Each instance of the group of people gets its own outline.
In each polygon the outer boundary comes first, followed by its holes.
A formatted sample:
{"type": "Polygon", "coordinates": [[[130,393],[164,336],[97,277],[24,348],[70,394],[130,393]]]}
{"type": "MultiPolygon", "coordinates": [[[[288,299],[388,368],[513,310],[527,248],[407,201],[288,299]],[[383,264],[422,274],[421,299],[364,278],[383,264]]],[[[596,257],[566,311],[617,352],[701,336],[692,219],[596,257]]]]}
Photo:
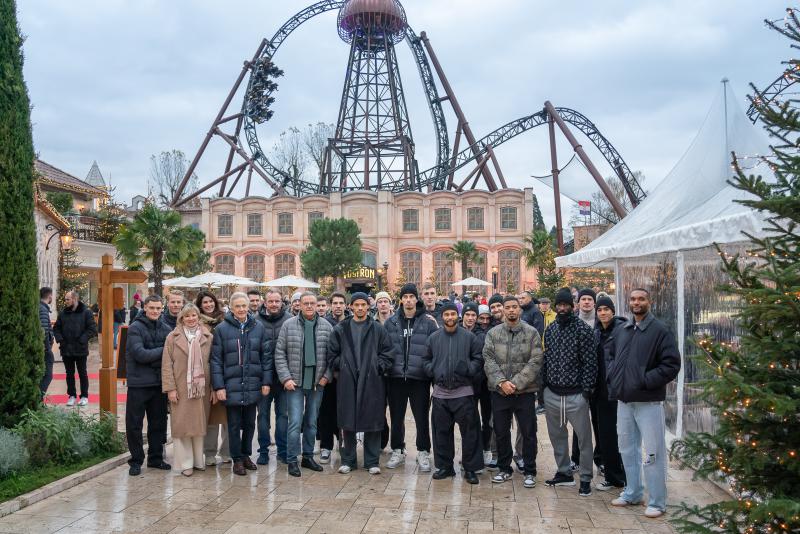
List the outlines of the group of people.
{"type": "MultiPolygon", "coordinates": [[[[372,474],[381,473],[380,452],[389,445],[392,452],[383,467],[397,469],[406,460],[405,417],[409,404],[416,426],[416,463],[420,472],[430,472],[432,450],[435,480],[456,476],[454,429],[457,423],[461,437],[463,478],[470,484],[479,484],[478,474],[493,470],[492,483],[510,481],[515,463],[526,488],[536,487],[537,415],[543,412],[558,471],[544,482],[550,486],[575,486],[578,472],[579,496],[591,495],[595,465],[605,478],[594,489],[621,491],[613,506],[641,504],[646,482],[649,498],[644,515],[655,518],[665,513],[667,460],[663,403],[667,384],[679,374],[680,358],[673,335],[650,311],[650,294],[643,288],[629,293],[630,321],[616,315],[615,301],[590,289],[560,289],[552,301],[524,292],[519,295],[493,295],[486,304],[467,300],[459,306],[449,298],[439,302],[434,285],[424,284],[421,297],[415,284],[406,284],[399,290],[396,310],[389,293],[365,294],[318,296],[310,292],[294,293],[287,304],[279,291],[269,290],[264,297],[256,290],[231,295],[226,311],[212,292],[200,291],[194,303],[186,303],[182,292],[171,289],[165,302],[158,294],[146,297],[129,328],[126,354],[128,389],[126,420],[130,475],[138,475],[143,467],[171,470],[164,458],[168,412],[176,467],[186,476],[220,462],[232,462],[233,474],[241,475],[269,463],[273,433],[277,460],[288,465],[288,475],[300,477],[303,469],[318,471],[331,461],[336,439],[340,456],[339,474],[357,469],[357,442],[363,444],[363,466],[372,474]],[[148,450],[145,458],[142,435],[143,421],[147,418],[148,450]],[[257,433],[257,462],[253,463],[252,444],[257,433]],[[511,442],[511,425],[516,426],[516,443],[511,442]]],[[[73,306],[62,321],[62,326],[79,311],[73,306]]]]}

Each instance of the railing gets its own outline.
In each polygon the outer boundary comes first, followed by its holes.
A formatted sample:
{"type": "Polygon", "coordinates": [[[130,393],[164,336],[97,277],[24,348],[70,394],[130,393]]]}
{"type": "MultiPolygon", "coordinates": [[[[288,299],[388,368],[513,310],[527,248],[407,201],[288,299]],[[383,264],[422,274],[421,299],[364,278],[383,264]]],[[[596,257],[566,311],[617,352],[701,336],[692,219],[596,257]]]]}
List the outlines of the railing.
{"type": "Polygon", "coordinates": [[[104,243],[112,243],[111,236],[105,235],[102,232],[95,228],[70,228],[69,233],[75,240],[81,240],[104,243]]]}

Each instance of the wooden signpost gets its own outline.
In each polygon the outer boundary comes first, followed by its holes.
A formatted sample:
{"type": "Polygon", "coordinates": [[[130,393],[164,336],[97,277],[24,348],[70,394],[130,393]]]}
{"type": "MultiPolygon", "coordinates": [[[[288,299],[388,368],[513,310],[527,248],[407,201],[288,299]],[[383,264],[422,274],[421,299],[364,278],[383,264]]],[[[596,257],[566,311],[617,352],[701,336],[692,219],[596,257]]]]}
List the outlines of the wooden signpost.
{"type": "Polygon", "coordinates": [[[142,271],[122,271],[113,269],[113,257],[107,254],[102,256],[102,265],[99,275],[100,289],[99,296],[101,313],[104,320],[101,335],[101,367],[99,376],[100,380],[100,413],[107,412],[117,415],[117,380],[116,363],[114,359],[113,336],[113,323],[114,309],[123,307],[120,291],[115,293],[113,283],[144,283],[147,279],[147,273],[142,271]],[[115,302],[115,296],[119,298],[120,302],[115,302]]]}

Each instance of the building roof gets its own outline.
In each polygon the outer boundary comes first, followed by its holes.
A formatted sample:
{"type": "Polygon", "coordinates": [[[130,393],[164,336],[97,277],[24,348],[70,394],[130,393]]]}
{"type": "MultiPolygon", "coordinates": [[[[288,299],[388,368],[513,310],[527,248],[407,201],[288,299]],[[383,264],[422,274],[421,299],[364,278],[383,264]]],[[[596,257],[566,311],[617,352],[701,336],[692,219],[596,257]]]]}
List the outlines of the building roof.
{"type": "Polygon", "coordinates": [[[41,184],[59,188],[88,195],[94,197],[103,197],[109,194],[104,190],[100,189],[37,158],[34,162],[35,171],[38,175],[38,179],[41,184]]]}
{"type": "Polygon", "coordinates": [[[84,181],[93,186],[99,188],[106,188],[106,183],[95,159],[84,181]]]}
{"type": "Polygon", "coordinates": [[[40,210],[46,214],[58,225],[64,230],[70,229],[70,224],[41,193],[38,184],[34,184],[34,193],[36,205],[40,210]]]}

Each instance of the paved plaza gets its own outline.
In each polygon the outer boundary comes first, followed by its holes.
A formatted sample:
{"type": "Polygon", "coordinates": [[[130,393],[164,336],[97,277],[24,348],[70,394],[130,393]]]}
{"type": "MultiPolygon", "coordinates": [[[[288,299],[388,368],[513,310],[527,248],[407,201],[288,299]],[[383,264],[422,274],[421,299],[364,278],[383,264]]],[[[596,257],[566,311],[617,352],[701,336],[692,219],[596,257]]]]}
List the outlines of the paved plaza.
{"type": "MultiPolygon", "coordinates": [[[[535,489],[524,489],[520,473],[504,484],[491,484],[488,474],[479,475],[480,484],[472,487],[461,478],[433,481],[430,473],[418,473],[412,449],[405,465],[395,470],[383,468],[381,475],[372,476],[362,469],[345,476],[335,472],[340,465],[337,453],[321,474],[305,470],[301,479],[288,477],[286,465],[276,464],[273,450],[270,464],[244,477],[232,476],[229,463],[190,476],[144,469],[141,477],[128,477],[127,465],[0,519],[0,533],[33,533],[88,534],[100,532],[196,533],[359,533],[445,533],[501,532],[583,534],[621,534],[668,533],[675,532],[665,519],[646,519],[643,505],[620,510],[608,504],[617,494],[595,491],[588,497],[577,497],[577,487],[550,489],[542,482],[554,473],[554,461],[542,414],[539,418],[538,483],[535,489]]],[[[670,505],[683,501],[702,504],[722,499],[725,493],[711,483],[691,481],[691,472],[677,470],[673,465],[669,472],[670,505]]],[[[414,424],[409,411],[406,441],[414,443],[414,424]]],[[[389,455],[384,454],[380,462],[384,465],[389,455]]],[[[173,456],[168,446],[168,461],[173,456]]]]}

